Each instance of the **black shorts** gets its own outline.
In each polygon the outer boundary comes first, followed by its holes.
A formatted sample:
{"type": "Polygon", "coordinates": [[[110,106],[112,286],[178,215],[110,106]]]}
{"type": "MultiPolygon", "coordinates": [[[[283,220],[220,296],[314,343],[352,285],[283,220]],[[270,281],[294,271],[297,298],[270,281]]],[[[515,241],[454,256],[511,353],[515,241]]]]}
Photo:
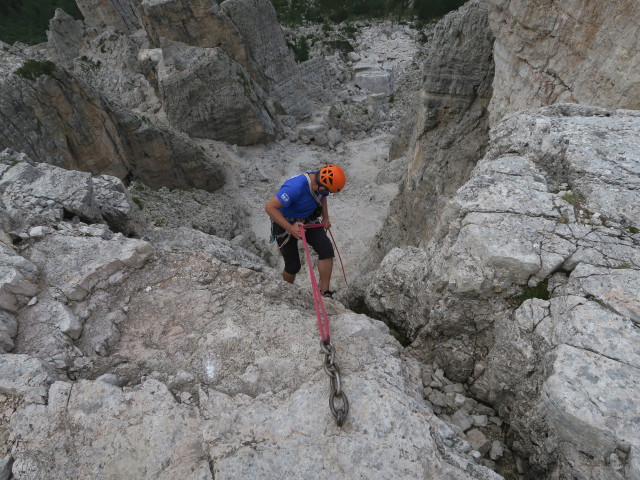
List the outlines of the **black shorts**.
{"type": "MultiPolygon", "coordinates": [[[[285,263],[284,271],[290,274],[296,274],[301,270],[301,265],[298,247],[298,240],[292,236],[285,236],[276,239],[285,263]]],[[[305,237],[309,245],[311,245],[320,260],[334,257],[334,252],[332,244],[327,235],[326,230],[322,227],[305,228],[305,237]]],[[[286,232],[283,228],[274,223],[273,226],[273,234],[276,236],[286,232]]]]}

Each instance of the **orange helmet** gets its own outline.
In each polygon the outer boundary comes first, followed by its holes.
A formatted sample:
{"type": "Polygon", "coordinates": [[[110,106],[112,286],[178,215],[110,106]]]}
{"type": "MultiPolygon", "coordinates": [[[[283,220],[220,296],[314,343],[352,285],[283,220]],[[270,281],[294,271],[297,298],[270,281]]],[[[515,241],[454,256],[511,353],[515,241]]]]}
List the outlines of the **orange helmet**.
{"type": "Polygon", "coordinates": [[[343,189],[346,183],[346,177],[344,171],[338,166],[334,164],[328,164],[320,169],[318,173],[318,180],[319,184],[325,186],[332,193],[336,193],[343,189]]]}

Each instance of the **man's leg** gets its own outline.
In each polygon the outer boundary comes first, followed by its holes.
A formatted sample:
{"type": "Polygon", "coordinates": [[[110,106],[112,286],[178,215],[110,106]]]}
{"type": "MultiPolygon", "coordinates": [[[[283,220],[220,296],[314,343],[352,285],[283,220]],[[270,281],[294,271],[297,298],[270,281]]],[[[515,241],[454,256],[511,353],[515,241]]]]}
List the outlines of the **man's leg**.
{"type": "Polygon", "coordinates": [[[307,234],[307,239],[309,243],[314,249],[318,256],[319,285],[321,293],[323,293],[329,290],[332,272],[334,252],[332,244],[323,228],[311,228],[307,234]]]}
{"type": "Polygon", "coordinates": [[[326,258],[318,261],[318,268],[320,279],[320,289],[322,293],[329,290],[333,264],[333,258],[326,258]]]}
{"type": "Polygon", "coordinates": [[[291,237],[281,246],[280,251],[283,257],[285,264],[282,274],[282,278],[288,283],[293,284],[297,274],[301,267],[300,259],[297,245],[298,245],[297,239],[291,237]],[[294,272],[296,273],[289,273],[294,272]]]}
{"type": "Polygon", "coordinates": [[[287,282],[291,284],[293,284],[296,277],[296,274],[291,274],[283,270],[282,274],[282,278],[287,282]]]}

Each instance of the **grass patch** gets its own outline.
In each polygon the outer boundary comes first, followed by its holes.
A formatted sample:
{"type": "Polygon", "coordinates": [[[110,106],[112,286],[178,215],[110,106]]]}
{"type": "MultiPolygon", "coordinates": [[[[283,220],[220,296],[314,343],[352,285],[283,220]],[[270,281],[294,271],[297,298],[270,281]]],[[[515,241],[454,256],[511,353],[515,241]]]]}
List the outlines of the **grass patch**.
{"type": "Polygon", "coordinates": [[[295,44],[291,45],[292,49],[294,53],[295,62],[299,63],[307,61],[309,58],[309,43],[306,37],[301,37],[295,44]]]}
{"type": "Polygon", "coordinates": [[[30,80],[34,80],[40,76],[45,75],[50,75],[55,68],[55,64],[50,61],[39,61],[31,59],[26,61],[22,66],[17,69],[14,73],[30,80]]]}
{"type": "Polygon", "coordinates": [[[131,198],[134,203],[138,206],[141,211],[144,207],[142,200],[137,196],[132,196],[131,198]]]}
{"type": "Polygon", "coordinates": [[[550,296],[548,289],[548,279],[545,279],[533,287],[526,287],[521,295],[513,298],[513,302],[514,306],[518,307],[527,300],[531,299],[536,298],[544,300],[549,300],[550,296]]]}
{"type": "Polygon", "coordinates": [[[630,264],[622,264],[617,266],[611,267],[614,269],[628,269],[632,268],[630,264]]]}
{"type": "Polygon", "coordinates": [[[640,230],[637,228],[633,226],[629,226],[631,227],[628,227],[628,231],[633,234],[637,234],[640,233],[640,230]]]}
{"type": "Polygon", "coordinates": [[[585,199],[583,195],[579,193],[567,193],[560,197],[568,203],[577,208],[582,208],[581,206],[585,199]]]}

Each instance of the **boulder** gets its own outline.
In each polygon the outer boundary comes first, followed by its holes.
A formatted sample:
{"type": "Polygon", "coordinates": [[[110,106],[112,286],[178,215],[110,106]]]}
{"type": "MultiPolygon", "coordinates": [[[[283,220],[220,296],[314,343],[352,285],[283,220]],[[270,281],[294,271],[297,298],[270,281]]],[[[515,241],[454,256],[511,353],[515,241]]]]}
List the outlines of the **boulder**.
{"type": "Polygon", "coordinates": [[[5,207],[5,211],[0,217],[0,229],[21,233],[28,232],[28,236],[43,236],[46,232],[44,228],[57,226],[60,222],[75,217],[87,223],[106,223],[115,231],[129,234],[142,231],[146,223],[139,210],[128,195],[121,181],[115,177],[106,175],[92,177],[90,173],[68,170],[44,163],[35,163],[24,155],[8,150],[0,153],[0,161],[6,165],[4,171],[0,172],[0,197],[5,207]]]}
{"type": "Polygon", "coordinates": [[[42,404],[46,402],[48,395],[48,389],[50,384],[55,380],[55,376],[52,375],[46,365],[37,358],[26,355],[10,354],[0,354],[0,393],[14,395],[22,396],[27,404],[42,404]]]}

